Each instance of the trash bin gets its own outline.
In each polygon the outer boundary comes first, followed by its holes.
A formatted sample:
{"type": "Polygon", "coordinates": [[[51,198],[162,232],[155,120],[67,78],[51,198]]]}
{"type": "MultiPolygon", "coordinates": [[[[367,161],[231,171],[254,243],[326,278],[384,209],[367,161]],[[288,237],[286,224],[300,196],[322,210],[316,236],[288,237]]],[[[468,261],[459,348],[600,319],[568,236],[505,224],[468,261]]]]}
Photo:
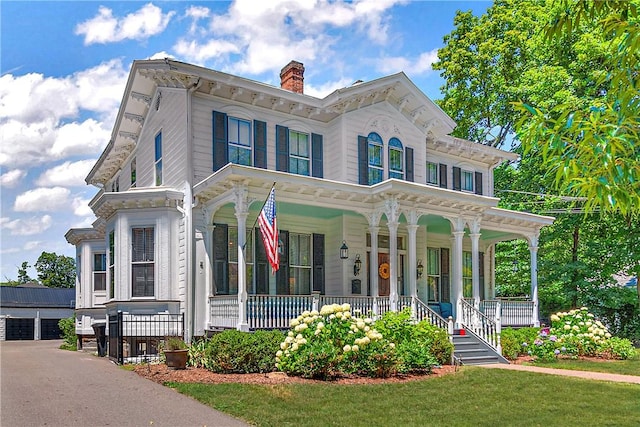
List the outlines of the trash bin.
{"type": "Polygon", "coordinates": [[[106,338],[106,327],[105,323],[96,323],[92,325],[96,338],[96,343],[99,357],[104,357],[106,354],[106,347],[107,343],[106,338]]]}

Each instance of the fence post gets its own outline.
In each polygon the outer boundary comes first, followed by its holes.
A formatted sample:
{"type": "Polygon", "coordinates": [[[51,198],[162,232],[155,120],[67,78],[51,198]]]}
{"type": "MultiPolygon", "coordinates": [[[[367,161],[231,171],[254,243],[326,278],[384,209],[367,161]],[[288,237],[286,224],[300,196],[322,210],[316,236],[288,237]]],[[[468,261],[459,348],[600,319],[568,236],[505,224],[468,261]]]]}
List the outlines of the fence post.
{"type": "Polygon", "coordinates": [[[453,317],[451,316],[449,316],[447,320],[447,325],[448,333],[450,337],[451,340],[453,335],[454,333],[454,324],[453,317]]]}
{"type": "Polygon", "coordinates": [[[117,341],[117,356],[118,364],[122,365],[124,364],[123,345],[123,315],[122,311],[117,311],[117,328],[118,332],[117,341]]]}

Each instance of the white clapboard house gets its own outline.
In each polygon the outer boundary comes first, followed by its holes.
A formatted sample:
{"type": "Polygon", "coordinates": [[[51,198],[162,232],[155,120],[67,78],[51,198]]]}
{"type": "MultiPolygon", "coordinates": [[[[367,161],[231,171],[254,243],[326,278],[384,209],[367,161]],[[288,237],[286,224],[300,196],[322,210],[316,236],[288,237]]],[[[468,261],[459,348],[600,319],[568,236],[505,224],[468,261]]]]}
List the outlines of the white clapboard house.
{"type": "Polygon", "coordinates": [[[450,315],[454,328],[468,330],[499,350],[498,333],[502,325],[537,325],[538,319],[536,264],[539,231],[554,218],[498,208],[493,186],[493,169],[503,162],[517,160],[517,155],[450,135],[456,124],[412,83],[403,72],[342,88],[321,99],[304,94],[304,65],[294,60],[282,69],[280,87],[168,59],[134,61],[109,143],[85,180],[99,189],[89,205],[97,217],[92,228],[69,230],[65,238],[77,248],[78,274],[76,311],[78,335],[90,337],[96,322],[107,323],[111,357],[133,357],[154,352],[159,336],[184,333],[187,340],[225,328],[245,330],[283,328],[300,312],[330,303],[347,302],[362,313],[376,315],[409,307],[417,318],[427,318],[447,328],[450,315]],[[530,250],[531,292],[528,300],[502,301],[495,299],[495,243],[515,239],[527,240],[530,250]],[[280,268],[272,275],[256,220],[274,183],[280,268]]]}

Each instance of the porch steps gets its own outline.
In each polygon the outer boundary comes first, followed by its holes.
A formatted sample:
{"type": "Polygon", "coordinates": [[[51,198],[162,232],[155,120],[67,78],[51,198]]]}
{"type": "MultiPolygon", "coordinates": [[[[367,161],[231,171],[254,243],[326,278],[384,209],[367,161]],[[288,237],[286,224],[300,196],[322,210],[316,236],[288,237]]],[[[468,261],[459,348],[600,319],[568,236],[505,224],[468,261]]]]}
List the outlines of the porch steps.
{"type": "Polygon", "coordinates": [[[461,334],[460,331],[455,331],[453,336],[454,352],[454,356],[459,360],[462,365],[471,365],[494,364],[504,363],[508,364],[509,362],[488,345],[480,340],[475,336],[469,333],[461,334]]]}

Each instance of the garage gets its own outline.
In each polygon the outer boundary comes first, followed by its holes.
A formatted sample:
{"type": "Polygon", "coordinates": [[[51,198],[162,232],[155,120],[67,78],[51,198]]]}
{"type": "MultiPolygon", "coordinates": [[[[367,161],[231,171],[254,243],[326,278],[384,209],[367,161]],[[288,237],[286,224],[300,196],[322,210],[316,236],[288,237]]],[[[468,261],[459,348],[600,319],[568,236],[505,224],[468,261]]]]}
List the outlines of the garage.
{"type": "Polygon", "coordinates": [[[34,319],[24,318],[7,318],[6,321],[6,340],[34,340],[34,319]]]}
{"type": "Polygon", "coordinates": [[[42,340],[55,340],[61,338],[61,331],[59,327],[58,323],[60,319],[41,319],[40,336],[42,340]]]}

